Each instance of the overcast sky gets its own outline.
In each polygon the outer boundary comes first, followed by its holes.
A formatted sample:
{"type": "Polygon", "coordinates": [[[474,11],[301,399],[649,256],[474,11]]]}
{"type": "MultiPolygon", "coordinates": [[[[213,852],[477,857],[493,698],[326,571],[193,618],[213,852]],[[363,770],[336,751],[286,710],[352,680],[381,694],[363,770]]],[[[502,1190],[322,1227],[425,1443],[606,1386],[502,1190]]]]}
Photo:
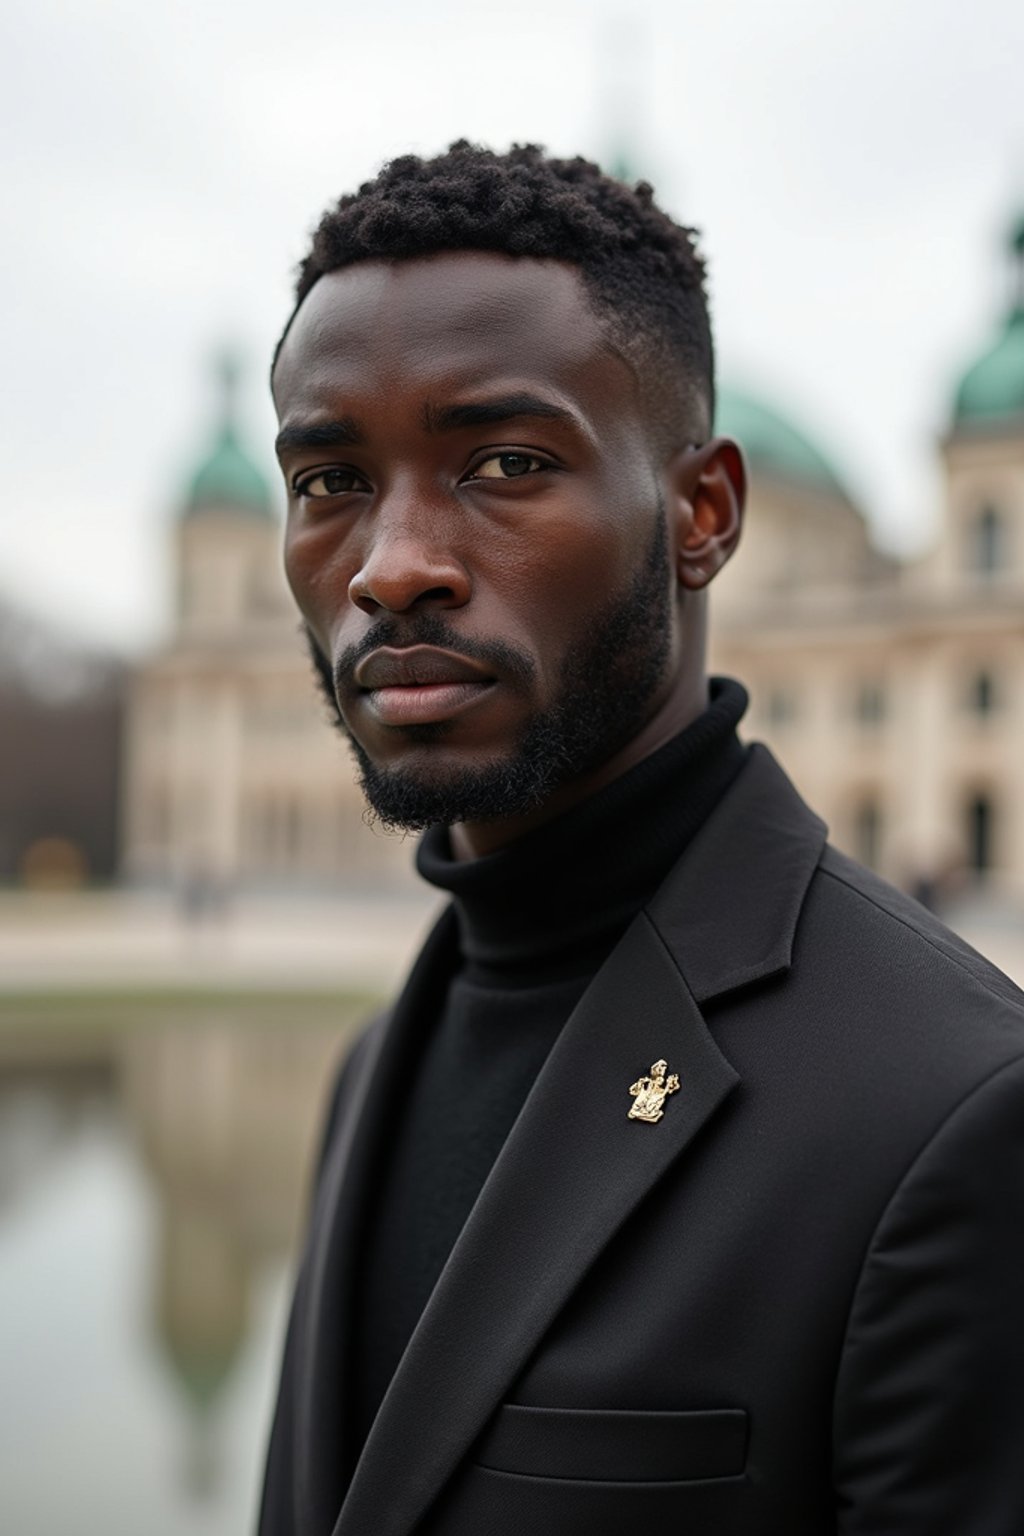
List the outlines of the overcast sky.
{"type": "Polygon", "coordinates": [[[179,485],[201,450],[211,411],[210,355],[226,340],[240,344],[248,361],[245,421],[269,471],[272,421],[264,382],[269,351],[288,310],[291,274],[321,209],[397,152],[435,150],[461,135],[503,147],[516,138],[607,159],[622,142],[672,214],[704,230],[722,379],[759,391],[811,433],[836,461],[886,544],[921,542],[938,510],[934,450],[957,374],[989,337],[1006,304],[1005,229],[1024,206],[1024,4],[1019,0],[673,0],[633,0],[628,13],[585,0],[526,0],[499,9],[484,0],[349,4],[344,1],[33,0],[8,16],[0,43],[0,95],[10,119],[2,136],[5,294],[0,592],[79,633],[133,652],[159,641],[168,620],[167,538],[179,485]]]}

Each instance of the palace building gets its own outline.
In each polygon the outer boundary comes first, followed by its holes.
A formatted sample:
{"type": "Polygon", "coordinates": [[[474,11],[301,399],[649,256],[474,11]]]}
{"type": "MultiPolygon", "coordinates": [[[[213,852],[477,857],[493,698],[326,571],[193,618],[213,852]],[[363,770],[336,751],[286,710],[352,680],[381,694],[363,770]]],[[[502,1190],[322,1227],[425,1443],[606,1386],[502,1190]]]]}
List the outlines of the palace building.
{"type": "MultiPolygon", "coordinates": [[[[742,442],[752,475],[745,541],[713,590],[712,665],[742,678],[752,693],[745,734],[768,742],[844,849],[926,899],[977,885],[1013,901],[1024,898],[1024,218],[1010,239],[1016,287],[996,333],[952,388],[949,418],[938,445],[943,491],[929,552],[911,562],[885,557],[872,545],[868,523],[827,456],[794,424],[766,402],[723,388],[716,426],[742,442]]],[[[123,869],[130,881],[199,893],[266,888],[398,888],[411,880],[409,842],[368,828],[347,750],[338,732],[328,727],[281,570],[281,531],[275,495],[241,439],[235,368],[221,367],[219,418],[206,452],[182,495],[173,533],[177,594],[173,633],[134,678],[126,732],[123,869]]]]}
{"type": "Polygon", "coordinates": [[[1012,897],[1024,897],[1024,218],[1010,239],[1016,286],[998,332],[953,388],[949,418],[939,444],[942,492],[931,547],[922,559],[904,563],[881,559],[872,548],[865,523],[825,459],[789,426],[748,401],[726,419],[749,452],[755,488],[744,543],[716,589],[715,664],[745,680],[753,696],[747,730],[770,744],[812,804],[827,817],[835,842],[891,879],[927,897],[978,883],[1012,897]]]}

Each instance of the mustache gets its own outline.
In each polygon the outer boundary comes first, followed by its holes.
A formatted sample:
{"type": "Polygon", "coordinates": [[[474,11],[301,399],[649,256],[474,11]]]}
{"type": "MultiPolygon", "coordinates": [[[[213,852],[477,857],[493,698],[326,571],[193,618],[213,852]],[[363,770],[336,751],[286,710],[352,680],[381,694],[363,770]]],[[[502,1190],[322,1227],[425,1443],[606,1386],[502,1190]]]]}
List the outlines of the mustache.
{"type": "Polygon", "coordinates": [[[381,646],[400,649],[418,645],[436,646],[480,663],[498,675],[515,684],[527,685],[534,680],[536,669],[529,655],[502,641],[485,641],[462,636],[437,614],[423,613],[401,620],[390,618],[378,620],[358,643],[346,647],[338,656],[331,671],[335,695],[340,696],[343,690],[351,688],[353,673],[360,661],[381,646]]]}

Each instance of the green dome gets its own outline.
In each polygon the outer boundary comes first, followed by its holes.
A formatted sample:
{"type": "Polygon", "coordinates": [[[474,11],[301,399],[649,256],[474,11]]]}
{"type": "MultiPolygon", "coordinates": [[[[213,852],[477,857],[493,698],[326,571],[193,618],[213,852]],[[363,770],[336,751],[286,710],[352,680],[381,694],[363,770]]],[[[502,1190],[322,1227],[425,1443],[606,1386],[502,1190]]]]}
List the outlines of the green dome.
{"type": "Polygon", "coordinates": [[[272,502],[269,482],[245,451],[239,439],[236,421],[236,403],[238,368],[235,358],[225,355],[217,365],[221,392],[221,418],[211,450],[189,480],[185,501],[185,514],[191,515],[212,507],[228,507],[263,517],[272,516],[272,502]]]}
{"type": "Polygon", "coordinates": [[[209,506],[229,506],[266,515],[270,513],[270,495],[268,482],[241,447],[231,425],[227,423],[222,429],[211,453],[191,479],[186,510],[193,512],[209,506]]]}
{"type": "Polygon", "coordinates": [[[789,421],[759,400],[732,388],[718,388],[715,424],[716,433],[735,438],[743,449],[753,470],[762,468],[781,477],[848,498],[841,479],[829,461],[816,445],[789,421]]]}
{"type": "Polygon", "coordinates": [[[1024,415],[1024,306],[1017,306],[1008,316],[1001,335],[995,345],[966,372],[957,390],[954,415],[956,423],[987,420],[1024,415]]]}
{"type": "Polygon", "coordinates": [[[971,424],[1024,416],[1024,214],[1011,230],[1008,246],[1012,258],[1017,266],[1016,294],[997,341],[964,373],[956,392],[954,410],[955,424],[971,424]]]}

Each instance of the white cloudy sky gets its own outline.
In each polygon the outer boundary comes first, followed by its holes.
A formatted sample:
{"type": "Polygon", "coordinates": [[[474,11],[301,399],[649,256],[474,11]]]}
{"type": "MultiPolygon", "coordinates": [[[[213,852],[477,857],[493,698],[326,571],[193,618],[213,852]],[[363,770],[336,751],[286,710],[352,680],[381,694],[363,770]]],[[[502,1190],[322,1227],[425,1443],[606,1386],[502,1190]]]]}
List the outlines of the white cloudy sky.
{"type": "Polygon", "coordinates": [[[176,489],[200,447],[210,408],[208,356],[224,338],[241,341],[251,366],[245,416],[269,466],[271,419],[263,381],[268,352],[287,311],[290,274],[321,208],[399,151],[432,151],[458,135],[498,144],[533,138],[560,152],[607,155],[624,136],[671,212],[705,230],[722,375],[767,393],[830,449],[886,542],[921,540],[935,511],[934,437],[944,423],[953,379],[996,322],[1008,292],[1001,245],[1011,212],[1024,206],[1024,5],[1012,0],[631,0],[598,0],[526,0],[501,8],[480,0],[287,0],[36,0],[9,10],[0,44],[0,96],[8,118],[3,132],[4,404],[1,420],[0,591],[70,629],[133,651],[158,639],[167,618],[166,540],[176,489]]]}

